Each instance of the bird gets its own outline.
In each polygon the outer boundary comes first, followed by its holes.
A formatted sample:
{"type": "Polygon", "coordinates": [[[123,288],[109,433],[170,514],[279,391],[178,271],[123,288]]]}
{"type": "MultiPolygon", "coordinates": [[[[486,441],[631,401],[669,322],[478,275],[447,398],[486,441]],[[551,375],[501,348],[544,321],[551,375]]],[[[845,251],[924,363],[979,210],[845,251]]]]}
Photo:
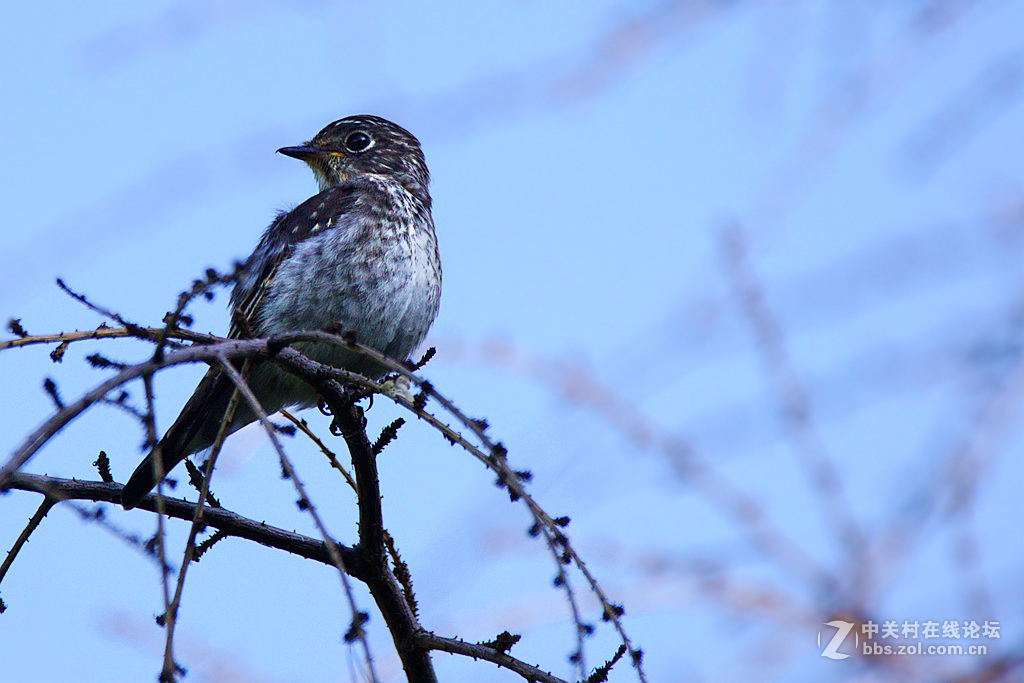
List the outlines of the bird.
{"type": "MultiPolygon", "coordinates": [[[[280,212],[267,228],[250,256],[239,267],[229,303],[235,314],[227,337],[266,336],[327,329],[353,334],[356,340],[394,359],[403,360],[423,341],[437,314],[441,297],[442,271],[431,211],[430,177],[419,140],[403,127],[375,115],[348,116],[329,124],[306,143],[277,150],[281,154],[301,160],[312,169],[320,191],[291,210],[280,212]]],[[[187,456],[211,447],[236,386],[222,368],[211,367],[171,426],[126,482],[120,497],[125,510],[135,508],[157,484],[157,458],[165,475],[187,456]]],[[[319,398],[312,387],[267,360],[252,359],[247,381],[268,416],[285,407],[315,405],[319,398]]],[[[376,379],[387,373],[384,366],[354,351],[323,343],[301,343],[294,347],[316,361],[376,379]]],[[[229,434],[258,419],[248,403],[240,399],[225,432],[229,434]]]]}

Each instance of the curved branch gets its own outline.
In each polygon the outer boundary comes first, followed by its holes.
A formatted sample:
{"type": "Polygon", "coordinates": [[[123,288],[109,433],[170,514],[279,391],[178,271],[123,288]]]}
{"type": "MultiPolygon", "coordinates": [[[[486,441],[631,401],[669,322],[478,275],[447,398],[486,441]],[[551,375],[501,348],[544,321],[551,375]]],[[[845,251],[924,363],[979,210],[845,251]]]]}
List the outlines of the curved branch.
{"type": "MultiPolygon", "coordinates": [[[[126,367],[72,403],[65,405],[26,438],[0,469],[0,486],[4,485],[13,473],[18,470],[51,438],[88,408],[101,400],[113,390],[135,379],[152,374],[166,367],[183,364],[202,362],[218,362],[219,358],[238,359],[279,354],[288,357],[302,357],[299,352],[285,346],[291,342],[320,339],[317,335],[300,334],[268,339],[242,340],[229,340],[172,351],[158,360],[154,359],[126,367]]],[[[367,380],[359,375],[337,369],[335,376],[360,384],[365,384],[367,380]]]]}
{"type": "MultiPolygon", "coordinates": [[[[205,507],[203,513],[204,524],[231,536],[241,538],[330,566],[334,566],[327,545],[323,541],[268,525],[224,509],[205,507]]],[[[15,472],[9,479],[2,490],[20,490],[34,492],[60,500],[84,500],[119,504],[122,485],[95,481],[73,480],[15,472]]],[[[347,573],[360,581],[365,581],[368,567],[358,550],[336,543],[337,550],[343,557],[347,573]]],[[[195,514],[195,503],[184,500],[163,496],[164,512],[166,516],[190,522],[195,514]]],[[[156,512],[156,496],[150,493],[139,503],[138,508],[156,512]]]]}
{"type": "MultiPolygon", "coordinates": [[[[303,332],[267,339],[227,340],[176,350],[136,365],[121,368],[117,374],[71,404],[64,406],[25,440],[0,469],[0,490],[11,480],[13,476],[47,440],[94,403],[103,399],[108,392],[134,379],[150,376],[165,367],[184,363],[207,362],[211,363],[257,357],[271,358],[285,369],[317,388],[327,397],[333,392],[337,418],[356,408],[339,383],[349,383],[388,397],[428,422],[453,443],[459,444],[497,474],[499,483],[507,489],[511,498],[525,503],[535,522],[533,534],[541,532],[558,570],[558,584],[565,589],[577,629],[579,660],[582,674],[583,633],[592,628],[582,622],[575,596],[566,582],[563,564],[574,563],[603,607],[602,618],[611,623],[626,647],[641,683],[646,680],[641,663],[642,651],[634,646],[621,621],[622,608],[611,602],[572,546],[563,530],[568,518],[552,519],[526,491],[522,476],[508,465],[504,447],[486,434],[487,425],[484,421],[470,419],[427,381],[413,374],[405,365],[351,339],[326,332],[303,332]],[[421,391],[414,400],[384,383],[375,382],[357,374],[315,362],[290,346],[300,342],[318,342],[341,346],[371,358],[414,383],[421,391]],[[482,448],[472,444],[462,435],[423,409],[427,398],[433,398],[480,442],[482,448]]],[[[366,574],[361,577],[350,571],[351,575],[379,588],[374,597],[385,616],[393,613],[399,630],[390,627],[399,652],[407,651],[423,665],[421,670],[432,673],[426,651],[410,644],[411,634],[421,629],[386,560],[386,554],[376,541],[362,537],[362,532],[372,532],[373,524],[361,524],[361,543],[356,553],[364,556],[366,574]],[[379,550],[383,568],[374,556],[379,550]]],[[[364,508],[361,500],[361,515],[371,513],[367,520],[379,519],[379,497],[372,503],[377,509],[364,508]]],[[[371,448],[368,473],[377,474],[371,448]]],[[[349,443],[354,461],[359,458],[359,449],[349,443]]],[[[371,491],[364,488],[359,497],[369,500],[371,491]]],[[[356,430],[366,439],[361,421],[356,430]]],[[[148,333],[132,335],[151,340],[148,333]]],[[[434,680],[418,676],[415,680],[434,680]]]]}
{"type": "Polygon", "coordinates": [[[458,654],[488,661],[515,672],[528,681],[538,681],[544,683],[567,683],[566,681],[536,667],[525,663],[503,652],[482,644],[472,643],[453,638],[446,638],[427,631],[421,631],[414,634],[415,643],[426,649],[442,651],[452,654],[458,654]]]}
{"type": "MultiPolygon", "coordinates": [[[[30,519],[27,525],[16,540],[13,546],[1,564],[0,562],[0,582],[2,582],[7,572],[20,551],[31,535],[45,517],[56,502],[54,498],[50,496],[45,496],[43,501],[40,506],[30,519]]],[[[0,602],[0,614],[5,610],[2,600],[0,602]]]]}

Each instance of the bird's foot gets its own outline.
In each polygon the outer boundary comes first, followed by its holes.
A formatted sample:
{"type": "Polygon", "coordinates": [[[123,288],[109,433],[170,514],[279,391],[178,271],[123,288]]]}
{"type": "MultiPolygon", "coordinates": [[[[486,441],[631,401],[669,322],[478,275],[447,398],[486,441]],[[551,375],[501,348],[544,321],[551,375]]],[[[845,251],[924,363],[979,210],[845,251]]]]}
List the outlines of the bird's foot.
{"type": "Polygon", "coordinates": [[[412,402],[414,398],[410,389],[411,383],[409,379],[402,375],[398,375],[388,378],[381,382],[382,389],[381,393],[396,401],[412,402]]]}

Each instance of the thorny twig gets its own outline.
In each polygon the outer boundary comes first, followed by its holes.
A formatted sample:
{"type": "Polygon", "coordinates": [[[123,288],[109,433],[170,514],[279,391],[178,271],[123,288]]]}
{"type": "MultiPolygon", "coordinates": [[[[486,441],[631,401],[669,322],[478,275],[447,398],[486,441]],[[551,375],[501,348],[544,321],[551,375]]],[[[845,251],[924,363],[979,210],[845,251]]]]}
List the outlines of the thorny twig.
{"type": "MultiPolygon", "coordinates": [[[[273,425],[243,376],[228,360],[222,359],[221,364],[224,371],[235,384],[237,394],[242,396],[256,416],[276,451],[283,469],[295,487],[299,497],[299,507],[309,514],[327,546],[333,563],[338,571],[349,606],[353,624],[360,623],[365,613],[358,608],[343,558],[336,550],[336,544],[308,496],[303,484],[280,443],[273,425]]],[[[356,634],[351,640],[358,641],[362,646],[370,681],[374,682],[378,680],[367,636],[362,628],[354,626],[350,631],[356,634]]],[[[209,463],[204,485],[209,481],[213,463],[209,463]]]]}
{"type": "MultiPolygon", "coordinates": [[[[626,646],[633,664],[641,681],[647,681],[642,666],[642,651],[634,647],[621,622],[622,607],[611,602],[585,564],[570,544],[559,524],[547,514],[525,490],[519,473],[508,466],[504,447],[485,434],[486,424],[468,417],[429,383],[411,372],[401,364],[369,347],[324,332],[306,333],[316,339],[343,344],[375,360],[419,387],[422,394],[412,400],[392,387],[374,383],[374,390],[384,394],[431,424],[453,443],[457,443],[497,474],[501,483],[508,488],[513,500],[521,499],[529,510],[537,528],[542,530],[549,549],[562,575],[561,566],[571,561],[586,579],[592,593],[599,599],[603,610],[602,619],[611,623],[626,646]],[[424,411],[421,397],[427,396],[434,399],[480,441],[487,453],[468,442],[463,436],[424,411]]],[[[582,656],[582,637],[589,629],[578,617],[575,600],[567,583],[562,584],[573,607],[580,651],[582,656]]]]}
{"type": "MultiPolygon", "coordinates": [[[[152,374],[171,365],[201,361],[212,362],[218,359],[238,359],[258,355],[271,356],[283,366],[310,361],[287,346],[302,341],[314,341],[340,345],[368,356],[419,386],[420,396],[411,401],[393,388],[335,368],[321,367],[317,370],[341,381],[351,382],[388,396],[438,429],[452,442],[461,445],[496,473],[514,500],[524,501],[535,520],[535,527],[541,531],[559,569],[559,583],[565,587],[574,615],[579,641],[576,663],[582,664],[582,637],[591,629],[581,621],[575,600],[562,569],[564,563],[570,562],[576,565],[603,606],[604,618],[611,623],[625,643],[641,681],[645,680],[641,662],[642,652],[632,645],[621,624],[622,609],[609,600],[555,521],[525,492],[520,474],[508,467],[503,447],[484,434],[486,424],[467,417],[427,382],[408,371],[403,365],[349,339],[322,332],[312,332],[285,336],[269,340],[247,340],[217,341],[211,337],[203,338],[205,345],[178,349],[140,364],[124,367],[108,380],[60,410],[25,440],[0,470],[0,486],[6,483],[15,472],[28,461],[49,438],[91,405],[113,390],[132,380],[152,374]],[[435,400],[461,423],[482,443],[484,451],[470,444],[463,436],[422,409],[427,397],[435,400]]],[[[140,327],[137,334],[127,333],[123,335],[152,340],[150,329],[140,327]]],[[[59,335],[50,335],[46,341],[68,341],[59,335]]],[[[181,335],[179,329],[167,332],[168,339],[181,335]]]]}
{"type": "Polygon", "coordinates": [[[313,433],[304,419],[297,418],[286,409],[282,409],[277,411],[289,421],[315,444],[328,459],[332,467],[340,472],[347,483],[353,491],[357,490],[356,483],[352,476],[338,460],[336,455],[323,442],[320,438],[313,433]]]}
{"type": "MultiPolygon", "coordinates": [[[[205,473],[195,508],[178,575],[173,599],[167,607],[164,616],[167,631],[164,658],[164,665],[160,680],[169,683],[175,679],[181,670],[173,659],[173,639],[187,571],[196,551],[195,540],[201,528],[212,472],[224,440],[227,435],[227,430],[236,410],[240,392],[237,386],[229,400],[225,413],[221,418],[211,452],[204,468],[205,473]]],[[[158,487],[164,473],[160,471],[162,458],[157,456],[153,461],[158,483],[157,501],[158,509],[158,518],[162,518],[162,494],[158,487]]],[[[234,369],[229,362],[222,360],[223,367],[234,369]]],[[[158,533],[162,536],[162,527],[158,533]]]]}
{"type": "MultiPolygon", "coordinates": [[[[12,565],[14,560],[35,529],[38,527],[42,520],[57,501],[54,497],[47,495],[18,537],[2,563],[0,563],[0,583],[1,583],[12,565]]],[[[0,614],[6,609],[4,603],[0,600],[0,614]]]]}
{"type": "MultiPolygon", "coordinates": [[[[328,565],[332,562],[325,542],[247,518],[225,509],[206,507],[203,513],[203,520],[207,526],[224,532],[231,536],[248,540],[328,565]]],[[[7,490],[31,491],[50,497],[57,501],[89,500],[99,502],[118,504],[123,486],[119,484],[77,479],[73,480],[16,472],[6,483],[7,490]]],[[[164,496],[164,513],[167,517],[191,522],[195,515],[196,503],[164,496]]],[[[365,566],[361,560],[358,552],[347,546],[336,544],[336,548],[343,557],[346,568],[353,577],[362,580],[365,566]]],[[[142,499],[137,508],[156,512],[156,496],[150,495],[142,499]]]]}
{"type": "MultiPolygon", "coordinates": [[[[218,530],[217,534],[248,540],[329,566],[334,566],[327,542],[268,525],[222,508],[204,508],[203,513],[203,524],[218,530]]],[[[122,488],[120,484],[82,480],[71,480],[16,472],[8,482],[8,489],[40,493],[56,502],[86,500],[115,504],[119,502],[122,488]]],[[[492,661],[521,674],[529,674],[539,681],[561,682],[561,680],[511,656],[500,648],[467,643],[419,630],[413,637],[421,646],[492,661]]],[[[369,568],[363,553],[352,547],[335,544],[335,549],[343,556],[346,572],[355,578],[365,581],[369,576],[369,568]]],[[[190,522],[195,518],[197,503],[173,498],[164,498],[165,512],[168,517],[190,522]]],[[[156,511],[155,496],[147,496],[138,504],[138,509],[156,511]]]]}

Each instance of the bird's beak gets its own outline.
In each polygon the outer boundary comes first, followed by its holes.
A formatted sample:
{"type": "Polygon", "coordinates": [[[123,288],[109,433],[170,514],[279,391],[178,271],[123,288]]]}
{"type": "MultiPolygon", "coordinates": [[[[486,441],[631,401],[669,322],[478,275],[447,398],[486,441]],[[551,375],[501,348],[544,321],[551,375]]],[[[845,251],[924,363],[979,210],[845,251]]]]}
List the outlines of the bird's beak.
{"type": "Polygon", "coordinates": [[[292,158],[300,159],[307,162],[311,159],[325,153],[325,151],[308,143],[303,145],[284,147],[276,151],[292,158]]]}

